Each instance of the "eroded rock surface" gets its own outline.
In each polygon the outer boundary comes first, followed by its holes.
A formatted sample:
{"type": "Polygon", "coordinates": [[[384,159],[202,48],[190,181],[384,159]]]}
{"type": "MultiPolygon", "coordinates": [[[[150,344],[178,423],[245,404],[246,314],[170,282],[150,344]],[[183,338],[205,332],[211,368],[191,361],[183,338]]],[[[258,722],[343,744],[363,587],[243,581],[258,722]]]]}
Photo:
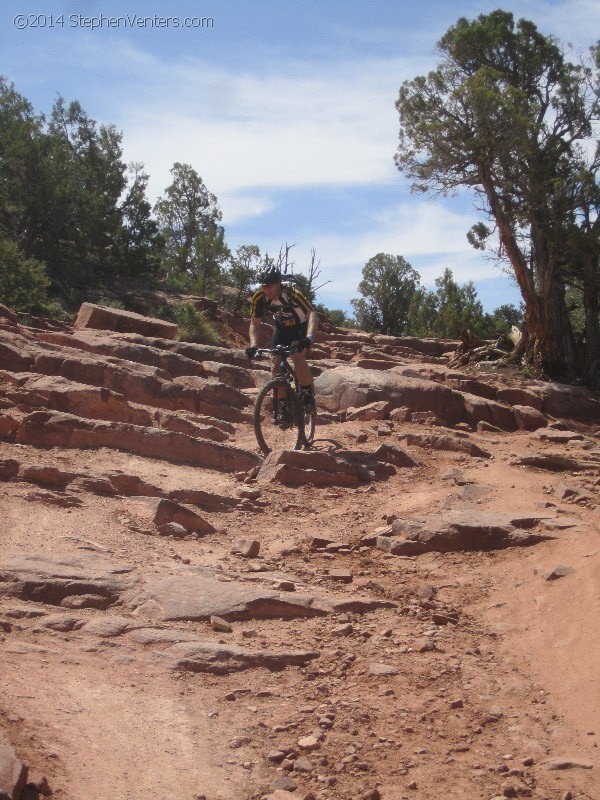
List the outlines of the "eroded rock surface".
{"type": "Polygon", "coordinates": [[[396,798],[594,797],[597,789],[597,663],[600,652],[597,609],[600,454],[598,396],[576,387],[544,384],[518,376],[447,368],[457,343],[380,336],[323,325],[311,352],[320,415],[313,449],[259,455],[251,423],[252,401],[269,373],[268,364],[249,363],[242,349],[181,343],[158,331],[71,328],[38,320],[29,328],[0,305],[0,658],[2,677],[0,787],[8,796],[158,800],[173,796],[228,800],[291,797],[331,800],[396,798]]]}

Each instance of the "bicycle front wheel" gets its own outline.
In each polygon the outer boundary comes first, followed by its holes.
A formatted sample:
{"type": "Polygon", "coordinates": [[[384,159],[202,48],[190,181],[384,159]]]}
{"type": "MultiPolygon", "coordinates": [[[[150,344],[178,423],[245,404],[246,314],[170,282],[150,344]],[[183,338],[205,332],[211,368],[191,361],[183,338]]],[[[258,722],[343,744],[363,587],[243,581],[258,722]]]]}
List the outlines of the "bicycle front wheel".
{"type": "Polygon", "coordinates": [[[297,396],[286,381],[274,379],[268,382],[260,391],[257,397],[254,408],[254,430],[260,450],[266,455],[272,451],[300,449],[304,441],[304,417],[297,396]]]}
{"type": "Polygon", "coordinates": [[[310,447],[314,441],[316,421],[316,406],[304,407],[303,412],[304,417],[303,434],[304,443],[306,447],[310,447]]]}

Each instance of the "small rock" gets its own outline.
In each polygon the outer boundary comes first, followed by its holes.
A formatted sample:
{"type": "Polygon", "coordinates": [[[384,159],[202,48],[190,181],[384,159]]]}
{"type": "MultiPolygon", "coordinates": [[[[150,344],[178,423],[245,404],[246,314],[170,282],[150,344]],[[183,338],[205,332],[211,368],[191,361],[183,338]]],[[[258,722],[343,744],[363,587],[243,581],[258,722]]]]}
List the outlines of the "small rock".
{"type": "Polygon", "coordinates": [[[17,475],[19,471],[20,465],[18,461],[8,458],[10,459],[0,459],[0,479],[9,480],[17,475]]]}
{"type": "Polygon", "coordinates": [[[354,629],[351,623],[347,623],[341,625],[335,626],[331,631],[333,635],[340,636],[347,636],[352,634],[354,629]]]}
{"type": "Polygon", "coordinates": [[[297,742],[298,746],[301,750],[312,751],[320,748],[320,741],[315,735],[300,738],[297,742]]]}
{"type": "Polygon", "coordinates": [[[214,615],[210,617],[210,624],[213,630],[220,632],[227,633],[231,633],[233,629],[231,625],[225,620],[214,615]]]}
{"type": "Polygon", "coordinates": [[[310,535],[312,536],[308,536],[306,540],[310,549],[322,549],[326,548],[330,544],[334,543],[333,540],[315,535],[310,535]]]}
{"type": "Polygon", "coordinates": [[[271,787],[275,790],[281,790],[287,792],[294,792],[298,788],[298,784],[294,780],[288,776],[279,776],[275,778],[271,784],[271,787]]]}
{"type": "Polygon", "coordinates": [[[350,571],[342,569],[334,569],[329,571],[323,576],[325,579],[343,583],[346,584],[352,583],[353,579],[353,575],[350,571]]]}
{"type": "Polygon", "coordinates": [[[417,788],[417,782],[413,780],[408,784],[407,788],[411,790],[416,790],[417,788]]]}
{"type": "Polygon", "coordinates": [[[557,565],[549,572],[544,574],[543,576],[546,581],[551,581],[556,580],[560,578],[565,577],[573,572],[573,569],[567,566],[561,565],[557,565]]]}
{"type": "Polygon", "coordinates": [[[459,699],[461,698],[449,701],[449,705],[451,709],[455,709],[462,708],[464,707],[464,703],[462,699],[459,699]]]}
{"type": "Polygon", "coordinates": [[[229,742],[229,747],[233,749],[238,749],[248,744],[251,742],[251,738],[246,736],[241,736],[233,739],[229,742]]]}
{"type": "Polygon", "coordinates": [[[261,494],[260,490],[256,489],[242,488],[238,491],[238,495],[242,498],[250,499],[251,500],[256,500],[260,498],[261,494]]]}
{"type": "Polygon", "coordinates": [[[369,665],[369,674],[376,676],[393,676],[398,674],[398,670],[395,666],[379,663],[373,663],[369,665]]]}
{"type": "Polygon", "coordinates": [[[261,546],[259,540],[239,540],[232,545],[231,552],[234,554],[240,555],[245,558],[255,558],[259,555],[261,546]]]}
{"type": "Polygon", "coordinates": [[[381,795],[378,789],[374,788],[366,791],[362,796],[362,800],[381,800],[381,795]]]}
{"type": "Polygon", "coordinates": [[[182,525],[178,523],[173,522],[169,522],[162,525],[157,529],[160,534],[164,536],[172,536],[175,538],[183,538],[188,535],[188,530],[182,525]]]}
{"type": "Polygon", "coordinates": [[[434,652],[436,649],[436,644],[430,639],[425,637],[418,640],[415,644],[414,648],[417,652],[421,653],[434,652]]]}
{"type": "Polygon", "coordinates": [[[417,593],[418,597],[423,600],[432,600],[435,596],[437,591],[435,587],[429,583],[423,582],[419,587],[417,593]]]}
{"type": "Polygon", "coordinates": [[[293,770],[296,772],[308,773],[312,772],[314,768],[312,763],[307,759],[302,757],[298,757],[294,762],[293,770]]]}
{"type": "Polygon", "coordinates": [[[271,750],[266,756],[266,760],[272,763],[281,763],[285,757],[285,753],[278,750],[271,750]]]}

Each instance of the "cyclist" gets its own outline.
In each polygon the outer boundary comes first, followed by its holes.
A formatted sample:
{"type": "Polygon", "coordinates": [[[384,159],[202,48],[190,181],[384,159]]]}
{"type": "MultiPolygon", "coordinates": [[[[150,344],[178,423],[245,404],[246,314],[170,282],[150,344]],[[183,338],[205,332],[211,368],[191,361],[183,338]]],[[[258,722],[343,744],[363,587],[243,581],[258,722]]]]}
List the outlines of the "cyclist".
{"type": "MultiPolygon", "coordinates": [[[[277,268],[272,266],[260,273],[258,277],[262,287],[253,293],[249,332],[250,346],[245,350],[249,359],[256,355],[260,341],[261,321],[267,311],[273,315],[274,327],[272,347],[282,344],[287,346],[296,345],[299,350],[290,357],[294,365],[300,388],[300,399],[305,406],[315,407],[313,378],[304,351],[309,350],[318,328],[319,319],[309,300],[297,288],[282,284],[282,272],[277,268]]],[[[277,376],[280,359],[273,358],[272,375],[277,376]]]]}

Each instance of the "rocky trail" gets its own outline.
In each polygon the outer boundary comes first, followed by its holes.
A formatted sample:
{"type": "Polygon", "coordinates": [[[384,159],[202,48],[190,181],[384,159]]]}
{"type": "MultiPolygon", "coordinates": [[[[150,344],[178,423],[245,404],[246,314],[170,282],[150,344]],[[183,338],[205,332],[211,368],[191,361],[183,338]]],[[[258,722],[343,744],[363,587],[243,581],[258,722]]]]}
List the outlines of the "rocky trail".
{"type": "Polygon", "coordinates": [[[110,309],[88,308],[75,326],[24,327],[9,309],[0,308],[0,798],[76,800],[378,800],[460,800],[600,798],[600,396],[581,388],[538,382],[482,366],[476,374],[447,367],[457,343],[387,337],[323,326],[311,355],[320,413],[314,448],[260,456],[251,426],[252,403],[268,372],[264,364],[249,363],[241,349],[177,343],[169,324],[110,309]]]}

